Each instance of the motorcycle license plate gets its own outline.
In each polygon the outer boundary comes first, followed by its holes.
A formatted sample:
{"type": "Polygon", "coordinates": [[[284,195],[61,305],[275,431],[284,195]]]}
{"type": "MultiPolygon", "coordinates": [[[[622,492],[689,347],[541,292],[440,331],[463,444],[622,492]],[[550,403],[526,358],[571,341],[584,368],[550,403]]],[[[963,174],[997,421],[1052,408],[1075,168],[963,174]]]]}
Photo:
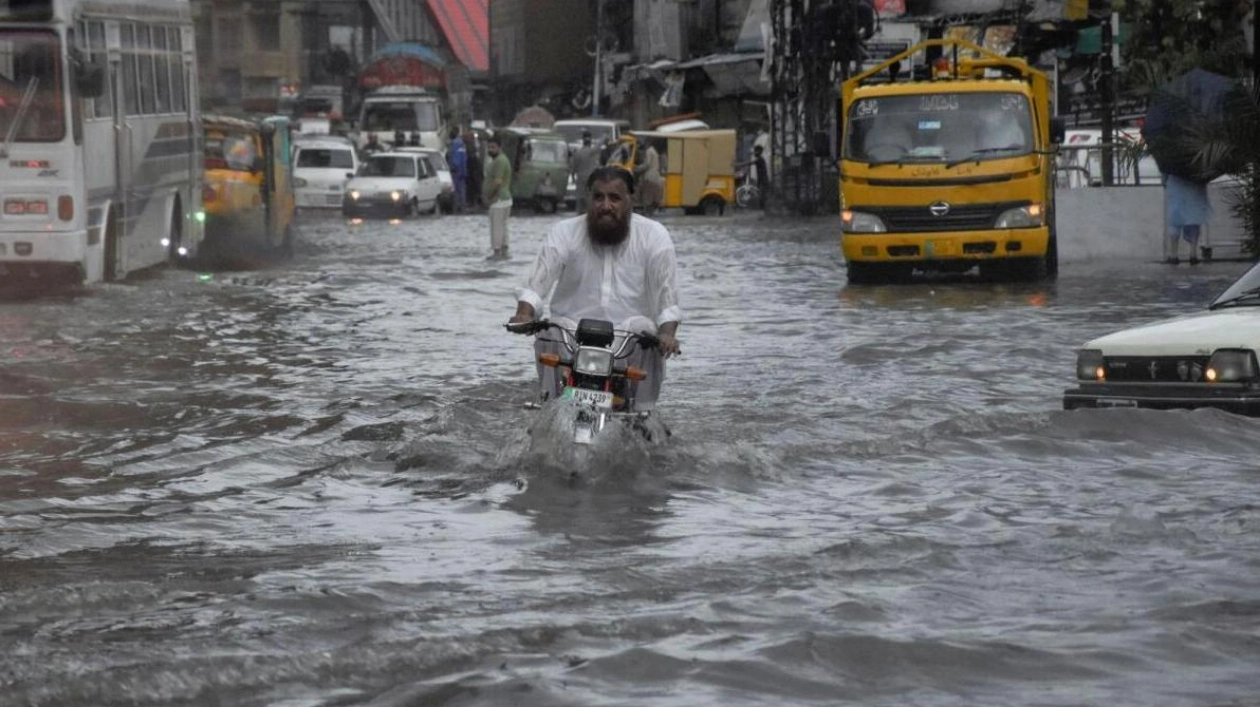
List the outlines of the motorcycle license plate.
{"type": "Polygon", "coordinates": [[[590,390],[570,387],[564,389],[564,397],[571,399],[578,403],[587,404],[600,409],[611,409],[613,402],[613,394],[610,392],[590,390]]]}

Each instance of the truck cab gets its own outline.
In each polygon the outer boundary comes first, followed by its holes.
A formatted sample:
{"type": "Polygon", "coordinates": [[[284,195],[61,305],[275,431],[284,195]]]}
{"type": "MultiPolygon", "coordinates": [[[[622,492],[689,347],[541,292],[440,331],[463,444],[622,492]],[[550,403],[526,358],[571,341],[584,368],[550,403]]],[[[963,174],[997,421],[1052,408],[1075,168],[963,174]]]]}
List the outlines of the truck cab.
{"type": "Polygon", "coordinates": [[[854,284],[904,278],[915,270],[964,272],[978,266],[983,276],[1033,280],[1056,276],[1058,264],[1054,226],[1055,150],[1063,125],[1051,116],[1049,78],[1022,60],[1002,56],[963,39],[927,40],[842,84],[841,147],[841,244],[848,266],[848,280],[854,284]],[[932,47],[940,50],[929,76],[898,80],[888,68],[932,47]]]}
{"type": "Polygon", "coordinates": [[[442,99],[434,92],[410,86],[386,86],[375,90],[364,98],[358,120],[357,146],[362,149],[373,140],[380,146],[394,149],[406,146],[426,147],[441,150],[445,150],[446,117],[442,99]]]}

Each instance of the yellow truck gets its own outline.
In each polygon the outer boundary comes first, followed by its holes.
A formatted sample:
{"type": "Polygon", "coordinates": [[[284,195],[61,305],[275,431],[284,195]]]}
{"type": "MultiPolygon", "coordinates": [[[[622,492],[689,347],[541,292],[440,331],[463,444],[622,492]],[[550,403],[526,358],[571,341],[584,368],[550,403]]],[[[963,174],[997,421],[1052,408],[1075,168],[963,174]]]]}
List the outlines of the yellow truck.
{"type": "Polygon", "coordinates": [[[850,282],[859,284],[906,278],[916,271],[966,272],[977,265],[983,277],[1035,280],[1057,276],[1058,258],[1054,221],[1055,151],[1065,129],[1062,120],[1052,116],[1050,79],[1020,59],[1005,57],[962,39],[927,40],[844,82],[841,87],[840,136],[840,175],[841,243],[850,282]],[[920,53],[931,60],[929,76],[898,77],[900,63],[920,53]]]}

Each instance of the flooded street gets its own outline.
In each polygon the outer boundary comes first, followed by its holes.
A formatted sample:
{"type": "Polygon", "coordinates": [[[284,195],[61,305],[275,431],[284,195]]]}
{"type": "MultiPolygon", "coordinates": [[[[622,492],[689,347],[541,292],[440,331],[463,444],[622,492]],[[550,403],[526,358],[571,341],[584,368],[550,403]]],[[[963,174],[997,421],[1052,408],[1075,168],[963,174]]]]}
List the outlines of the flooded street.
{"type": "Polygon", "coordinates": [[[168,270],[75,294],[0,305],[0,705],[234,705],[247,706],[562,705],[1249,705],[1260,691],[1260,494],[1257,490],[1259,421],[1218,412],[1061,411],[1079,344],[1101,333],[1203,307],[1248,266],[1064,262],[1058,282],[1033,285],[951,281],[848,288],[832,221],[780,222],[754,216],[666,217],[677,247],[685,318],[659,409],[674,436],[656,447],[636,442],[578,458],[559,441],[526,435],[533,371],[529,342],[502,329],[552,216],[513,217],[511,261],[490,261],[486,216],[425,217],[399,225],[306,215],[295,259],[271,271],[203,274],[168,270]]]}

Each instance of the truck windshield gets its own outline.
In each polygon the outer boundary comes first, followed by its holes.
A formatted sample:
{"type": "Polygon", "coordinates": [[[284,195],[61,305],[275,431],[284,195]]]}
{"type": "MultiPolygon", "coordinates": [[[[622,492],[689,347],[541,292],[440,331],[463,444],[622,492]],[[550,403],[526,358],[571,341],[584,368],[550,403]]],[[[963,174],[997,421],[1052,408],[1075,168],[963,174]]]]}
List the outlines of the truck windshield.
{"type": "Polygon", "coordinates": [[[1034,148],[1030,106],[1025,96],[1015,93],[931,93],[933,94],[875,97],[856,101],[849,112],[845,153],[847,159],[875,164],[998,159],[1030,153],[1034,148]]]}
{"type": "Polygon", "coordinates": [[[362,122],[366,130],[374,132],[418,131],[423,132],[435,132],[439,130],[439,118],[437,104],[432,101],[398,101],[396,102],[370,102],[365,105],[362,122]]]}
{"type": "Polygon", "coordinates": [[[61,43],[54,33],[46,31],[5,30],[0,30],[0,142],[13,130],[14,142],[58,142],[65,136],[65,108],[61,66],[61,43]]]}

